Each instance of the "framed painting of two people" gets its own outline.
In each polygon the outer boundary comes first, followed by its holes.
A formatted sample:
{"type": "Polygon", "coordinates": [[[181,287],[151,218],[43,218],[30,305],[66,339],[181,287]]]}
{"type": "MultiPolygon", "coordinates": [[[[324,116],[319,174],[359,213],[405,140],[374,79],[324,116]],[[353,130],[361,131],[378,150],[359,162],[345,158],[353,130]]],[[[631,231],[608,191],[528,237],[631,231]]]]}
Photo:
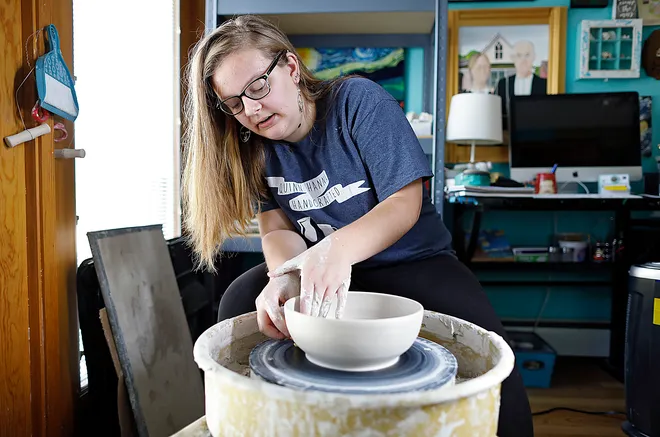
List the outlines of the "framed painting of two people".
{"type": "MultiPolygon", "coordinates": [[[[458,11],[450,11],[448,57],[448,101],[456,93],[486,93],[500,95],[502,102],[503,145],[498,148],[484,147],[477,151],[480,160],[487,160],[495,162],[508,162],[508,110],[512,97],[522,95],[532,95],[564,92],[565,72],[565,39],[566,7],[507,9],[482,9],[458,11]]],[[[448,148],[447,162],[461,162],[461,155],[467,153],[461,148],[448,148]]]]}

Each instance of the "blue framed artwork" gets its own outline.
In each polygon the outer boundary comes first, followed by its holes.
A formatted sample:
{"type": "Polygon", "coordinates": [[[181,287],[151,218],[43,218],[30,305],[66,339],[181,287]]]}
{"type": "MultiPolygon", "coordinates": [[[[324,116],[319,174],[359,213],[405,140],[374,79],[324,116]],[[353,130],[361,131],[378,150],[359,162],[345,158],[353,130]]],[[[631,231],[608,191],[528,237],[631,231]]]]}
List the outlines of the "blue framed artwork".
{"type": "Polygon", "coordinates": [[[320,79],[326,80],[349,74],[356,74],[370,79],[379,84],[391,94],[400,104],[403,109],[405,97],[405,52],[403,48],[371,48],[357,47],[355,48],[300,48],[296,49],[303,63],[320,79]]]}

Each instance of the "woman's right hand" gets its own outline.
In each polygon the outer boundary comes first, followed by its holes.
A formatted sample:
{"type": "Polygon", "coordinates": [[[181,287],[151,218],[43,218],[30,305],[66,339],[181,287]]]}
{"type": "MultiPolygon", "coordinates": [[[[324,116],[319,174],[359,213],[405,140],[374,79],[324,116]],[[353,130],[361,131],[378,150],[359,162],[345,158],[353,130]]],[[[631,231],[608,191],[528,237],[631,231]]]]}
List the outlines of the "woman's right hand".
{"type": "Polygon", "coordinates": [[[256,299],[257,319],[259,330],[269,337],[276,339],[282,339],[290,337],[286,324],[284,314],[283,305],[287,300],[300,294],[300,271],[293,271],[291,272],[271,279],[256,299]]]}

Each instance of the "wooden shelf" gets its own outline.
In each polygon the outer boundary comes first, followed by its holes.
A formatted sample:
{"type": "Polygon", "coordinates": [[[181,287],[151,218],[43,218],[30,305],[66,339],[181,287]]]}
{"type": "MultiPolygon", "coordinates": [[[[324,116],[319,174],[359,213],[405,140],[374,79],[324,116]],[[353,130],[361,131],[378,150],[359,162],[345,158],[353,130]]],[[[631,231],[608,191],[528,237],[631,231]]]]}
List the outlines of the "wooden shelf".
{"type": "Polygon", "coordinates": [[[500,271],[507,268],[513,269],[558,271],[567,272],[573,271],[580,272],[598,271],[609,272],[613,266],[613,262],[608,262],[598,263],[589,261],[581,262],[519,262],[513,261],[513,258],[493,258],[475,257],[468,264],[475,269],[490,270],[496,270],[500,271]]]}
{"type": "Polygon", "coordinates": [[[335,0],[331,1],[309,0],[304,1],[284,0],[277,1],[267,0],[243,0],[232,2],[217,1],[217,14],[226,17],[245,14],[258,14],[277,23],[282,30],[289,35],[332,35],[353,34],[357,35],[378,34],[432,34],[435,17],[435,0],[358,0],[335,0]]]}
{"type": "Polygon", "coordinates": [[[262,14],[262,16],[277,24],[287,35],[329,35],[352,34],[428,34],[432,31],[434,20],[434,12],[367,12],[361,13],[289,14],[262,14]]]}
{"type": "Polygon", "coordinates": [[[257,14],[291,14],[314,13],[321,14],[344,13],[366,13],[389,12],[435,12],[435,0],[408,0],[404,1],[398,0],[335,0],[331,1],[323,0],[308,0],[304,1],[296,0],[244,0],[231,2],[222,0],[216,0],[215,4],[219,15],[237,15],[250,13],[257,14]]]}

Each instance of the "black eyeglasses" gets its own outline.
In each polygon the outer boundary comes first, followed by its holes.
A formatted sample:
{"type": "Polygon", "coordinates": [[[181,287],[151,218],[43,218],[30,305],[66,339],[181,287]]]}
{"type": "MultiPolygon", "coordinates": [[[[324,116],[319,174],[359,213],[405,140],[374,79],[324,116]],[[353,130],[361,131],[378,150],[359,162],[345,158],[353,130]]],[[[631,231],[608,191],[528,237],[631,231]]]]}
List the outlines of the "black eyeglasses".
{"type": "Polygon", "coordinates": [[[286,50],[282,50],[277,55],[263,75],[257,78],[248,84],[239,95],[230,97],[219,102],[218,107],[224,112],[229,115],[236,115],[243,111],[244,107],[242,97],[245,96],[253,100],[259,100],[267,96],[271,90],[268,78],[276,66],[279,60],[286,50]]]}

